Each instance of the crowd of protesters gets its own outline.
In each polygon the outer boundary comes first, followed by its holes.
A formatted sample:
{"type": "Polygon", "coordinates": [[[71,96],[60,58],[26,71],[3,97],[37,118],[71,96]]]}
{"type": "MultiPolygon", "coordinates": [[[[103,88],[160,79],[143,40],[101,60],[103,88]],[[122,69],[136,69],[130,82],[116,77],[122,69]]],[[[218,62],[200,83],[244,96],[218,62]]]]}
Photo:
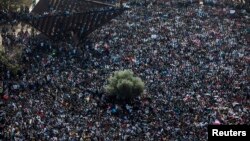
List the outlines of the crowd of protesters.
{"type": "MultiPolygon", "coordinates": [[[[121,16],[113,20],[108,24],[92,33],[85,44],[77,46],[69,43],[52,43],[41,38],[35,38],[24,35],[29,39],[25,45],[27,46],[23,52],[23,69],[19,74],[19,80],[8,84],[9,90],[3,94],[1,99],[2,107],[1,118],[2,137],[6,140],[48,140],[59,141],[68,140],[72,141],[97,140],[207,140],[207,124],[249,124],[250,107],[249,68],[249,13],[243,9],[235,9],[225,5],[215,6],[206,2],[202,4],[189,0],[189,5],[181,5],[172,3],[165,0],[138,0],[127,3],[131,8],[121,16]],[[107,78],[114,70],[131,69],[146,82],[146,92],[132,103],[118,104],[109,102],[103,90],[107,78]]],[[[12,79],[10,73],[4,79],[12,79]]]]}

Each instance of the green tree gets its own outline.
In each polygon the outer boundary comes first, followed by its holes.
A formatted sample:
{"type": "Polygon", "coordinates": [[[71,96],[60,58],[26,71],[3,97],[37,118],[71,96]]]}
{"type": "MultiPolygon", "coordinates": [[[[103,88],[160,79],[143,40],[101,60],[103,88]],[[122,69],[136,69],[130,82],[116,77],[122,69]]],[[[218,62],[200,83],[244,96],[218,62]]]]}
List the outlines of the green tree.
{"type": "Polygon", "coordinates": [[[0,64],[1,68],[4,67],[5,67],[9,70],[13,72],[15,75],[19,69],[20,71],[20,65],[15,62],[14,62],[13,58],[11,58],[8,56],[6,54],[3,50],[0,49],[0,64]]]}
{"type": "Polygon", "coordinates": [[[107,93],[115,97],[116,99],[121,100],[131,100],[138,96],[142,94],[144,89],[144,83],[140,78],[135,76],[133,72],[130,70],[124,70],[122,71],[118,71],[114,72],[114,74],[109,77],[108,81],[108,85],[105,86],[105,89],[107,93]]]}
{"type": "Polygon", "coordinates": [[[0,3],[0,9],[9,9],[9,2],[11,1],[7,0],[1,0],[0,3]]]}
{"type": "Polygon", "coordinates": [[[27,7],[31,6],[32,2],[32,0],[0,0],[0,9],[5,9],[13,11],[15,11],[23,6],[29,6],[27,7]]]}

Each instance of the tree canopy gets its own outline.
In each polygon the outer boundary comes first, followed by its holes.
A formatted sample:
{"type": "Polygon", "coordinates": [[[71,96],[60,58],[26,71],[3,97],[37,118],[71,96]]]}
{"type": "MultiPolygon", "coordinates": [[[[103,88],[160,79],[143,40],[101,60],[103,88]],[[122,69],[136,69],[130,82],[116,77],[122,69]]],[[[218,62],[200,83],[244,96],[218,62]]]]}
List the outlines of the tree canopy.
{"type": "Polygon", "coordinates": [[[121,100],[129,100],[133,99],[138,96],[142,94],[144,89],[144,83],[141,79],[141,78],[135,76],[133,72],[130,70],[124,70],[122,71],[117,71],[112,75],[108,78],[108,85],[105,86],[105,89],[107,93],[113,96],[115,96],[116,99],[121,100]]]}
{"type": "Polygon", "coordinates": [[[27,7],[31,6],[31,5],[34,0],[0,0],[0,9],[14,10],[14,11],[18,9],[19,8],[21,8],[21,6],[29,6],[27,7]]]}
{"type": "Polygon", "coordinates": [[[4,51],[0,49],[0,64],[1,68],[3,66],[5,67],[14,73],[18,73],[16,72],[20,69],[20,65],[16,63],[13,59],[14,58],[10,58],[10,57],[5,54],[7,53],[4,53],[4,51]]]}

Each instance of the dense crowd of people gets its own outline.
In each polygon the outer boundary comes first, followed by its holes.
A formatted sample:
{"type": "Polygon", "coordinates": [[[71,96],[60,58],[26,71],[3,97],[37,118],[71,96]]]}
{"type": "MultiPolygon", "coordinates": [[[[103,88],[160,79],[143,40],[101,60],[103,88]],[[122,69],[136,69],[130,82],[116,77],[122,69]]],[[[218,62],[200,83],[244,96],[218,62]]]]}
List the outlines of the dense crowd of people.
{"type": "MultiPolygon", "coordinates": [[[[249,44],[249,13],[243,9],[235,9],[225,5],[216,6],[204,3],[200,4],[189,0],[189,5],[179,5],[163,0],[153,0],[149,1],[139,0],[127,3],[131,7],[121,16],[91,34],[84,45],[76,45],[69,43],[53,43],[38,37],[31,37],[28,33],[23,36],[29,39],[25,43],[26,47],[23,53],[23,69],[19,74],[20,78],[16,81],[8,84],[9,90],[3,94],[1,101],[3,109],[1,122],[2,136],[5,140],[48,140],[59,141],[68,140],[72,141],[99,140],[207,140],[207,124],[249,124],[250,106],[249,63],[250,59],[249,44]],[[103,89],[109,75],[116,70],[124,69],[131,69],[146,82],[146,92],[132,103],[120,104],[109,102],[103,89]]],[[[6,79],[11,79],[11,75],[7,73],[6,79]]]]}

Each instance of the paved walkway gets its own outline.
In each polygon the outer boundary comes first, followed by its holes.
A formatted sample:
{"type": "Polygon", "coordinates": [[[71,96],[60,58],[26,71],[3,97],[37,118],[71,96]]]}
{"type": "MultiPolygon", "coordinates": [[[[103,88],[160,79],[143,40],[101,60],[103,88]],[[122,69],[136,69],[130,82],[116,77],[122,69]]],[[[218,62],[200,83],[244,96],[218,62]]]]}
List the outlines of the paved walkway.
{"type": "MultiPolygon", "coordinates": [[[[39,2],[41,0],[35,0],[35,4],[36,3],[34,6],[32,3],[31,6],[29,8],[30,13],[31,12],[35,5],[39,2]]],[[[33,1],[34,0],[32,0],[32,1],[33,1]]]]}
{"type": "Polygon", "coordinates": [[[0,34],[0,51],[2,47],[2,36],[0,34]]]}

